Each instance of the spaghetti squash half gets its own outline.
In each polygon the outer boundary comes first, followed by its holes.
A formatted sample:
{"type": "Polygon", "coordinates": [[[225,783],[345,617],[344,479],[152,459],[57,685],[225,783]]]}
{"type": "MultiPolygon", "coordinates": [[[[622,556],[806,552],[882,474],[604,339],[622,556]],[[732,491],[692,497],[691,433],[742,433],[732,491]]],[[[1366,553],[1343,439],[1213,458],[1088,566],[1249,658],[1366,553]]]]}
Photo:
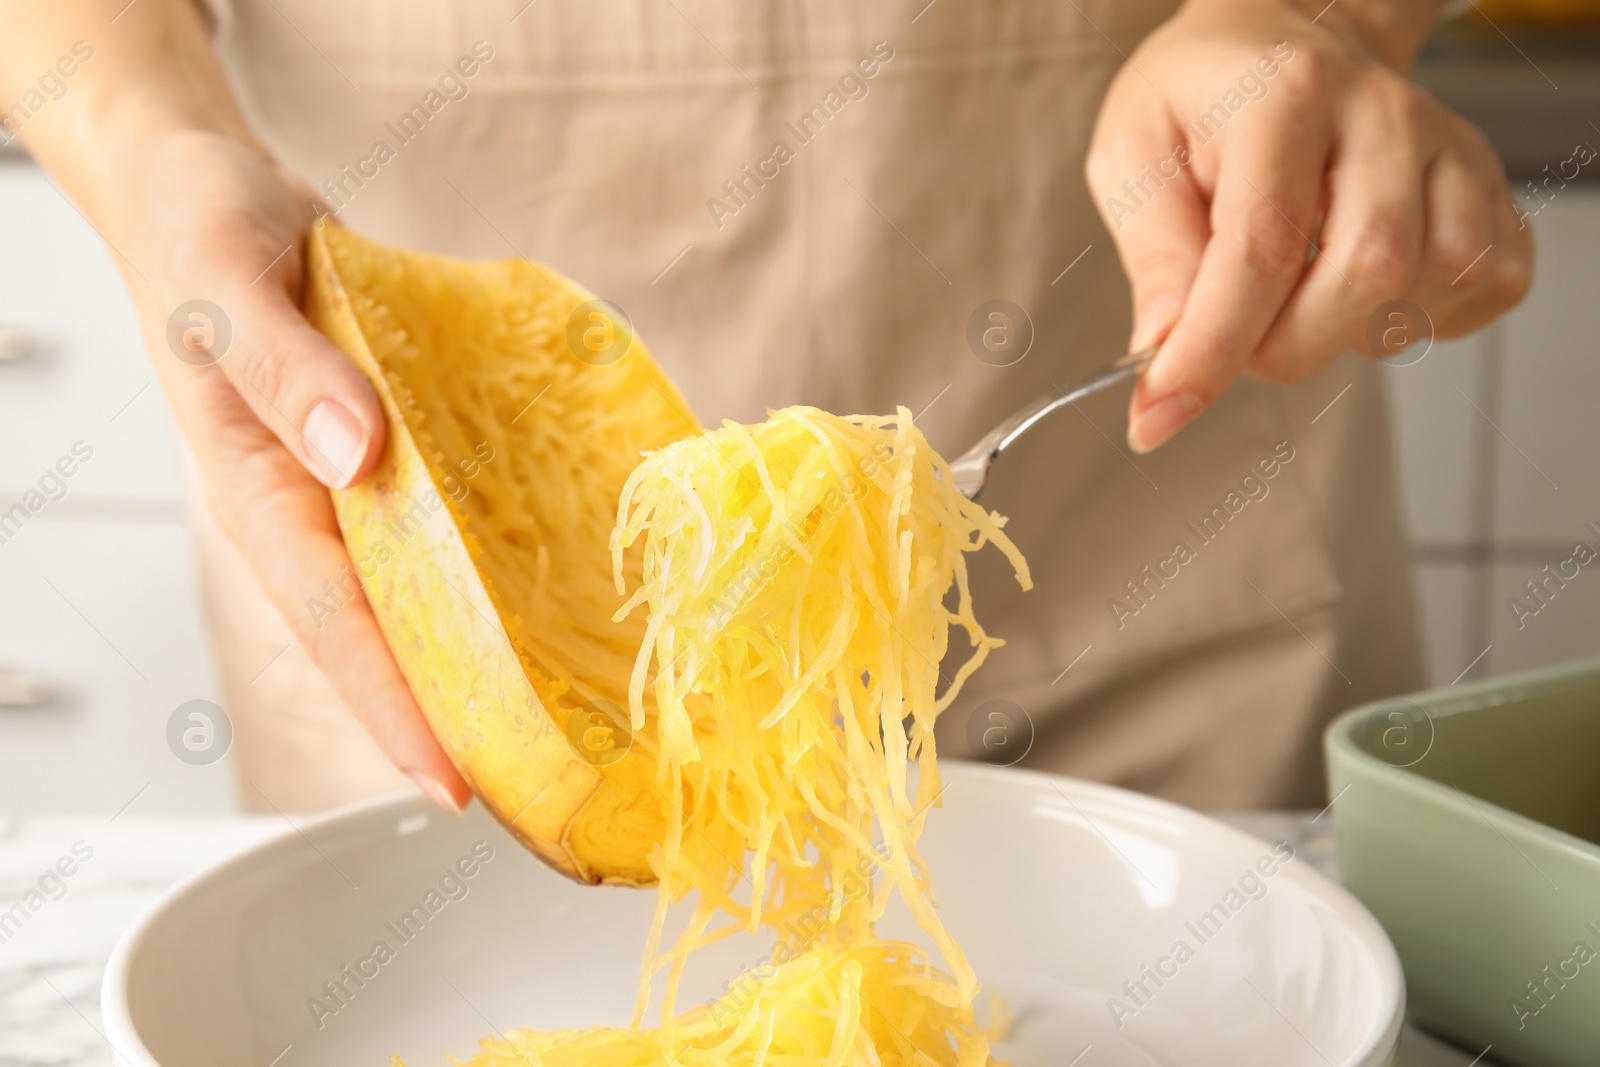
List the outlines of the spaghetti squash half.
{"type": "Polygon", "coordinates": [[[687,405],[638,340],[588,293],[548,268],[523,261],[469,262],[385,247],[337,226],[320,223],[309,238],[305,313],[369,376],[383,405],[390,432],[379,468],[362,484],[333,493],[341,529],[384,635],[437,738],[486,807],[544,862],[578,880],[636,885],[654,883],[647,857],[665,835],[666,817],[647,736],[622,759],[609,759],[608,720],[627,706],[627,681],[645,629],[642,618],[617,620],[608,538],[618,494],[643,453],[700,430],[687,405]]]}
{"type": "MultiPolygon", "coordinates": [[[[941,796],[933,724],[998,640],[985,633],[974,613],[965,556],[991,544],[1008,555],[1025,589],[1029,572],[998,517],[964,498],[904,408],[889,417],[840,416],[805,407],[775,411],[764,423],[703,430],[636,340],[619,359],[584,347],[594,299],[547,269],[521,262],[473,264],[384,248],[326,225],[311,239],[308,314],[374,380],[390,423],[390,444],[375,477],[334,497],[352,557],[371,560],[405,529],[409,541],[361,577],[380,624],[435,732],[486,805],[540,857],[577,879],[656,886],[657,905],[632,1026],[549,1032],[517,1031],[484,1041],[474,1067],[531,1064],[541,1067],[986,1067],[993,1029],[977,1019],[978,980],[938,913],[916,840],[941,796]],[[683,1010],[676,994],[688,956],[710,942],[743,932],[769,939],[770,953],[714,1002],[683,1010]],[[898,893],[933,949],[878,938],[875,925],[898,893]],[[666,974],[658,1026],[644,1026],[654,980],[666,974]],[[970,650],[957,667],[945,664],[953,626],[970,650]],[[670,946],[662,937],[674,905],[689,910],[670,946]],[[442,518],[415,520],[417,500],[443,501],[442,518]],[[591,734],[629,739],[621,749],[587,744],[591,734]]],[[[621,327],[601,314],[602,343],[621,327]]]]}

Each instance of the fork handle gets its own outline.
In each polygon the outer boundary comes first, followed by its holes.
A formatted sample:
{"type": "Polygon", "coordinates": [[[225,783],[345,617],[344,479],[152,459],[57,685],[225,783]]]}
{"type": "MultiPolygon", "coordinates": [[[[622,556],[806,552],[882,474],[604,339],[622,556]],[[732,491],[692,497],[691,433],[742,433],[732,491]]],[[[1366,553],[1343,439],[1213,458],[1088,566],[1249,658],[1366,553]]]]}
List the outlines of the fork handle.
{"type": "Polygon", "coordinates": [[[1096,375],[1064,390],[1057,386],[1057,395],[1042,397],[1019,410],[988,432],[971,448],[950,464],[959,491],[974,500],[987,482],[990,466],[1008,447],[1046,417],[1061,409],[1118,384],[1138,377],[1155,357],[1159,347],[1152,346],[1121,357],[1096,375]]]}
{"type": "Polygon", "coordinates": [[[1018,412],[998,427],[999,435],[993,446],[991,457],[997,456],[1040,421],[1059,410],[1121,383],[1137,378],[1148,366],[1158,351],[1155,345],[1137,352],[1125,355],[1094,376],[1064,390],[1057,386],[1058,396],[1043,397],[1018,412]]]}

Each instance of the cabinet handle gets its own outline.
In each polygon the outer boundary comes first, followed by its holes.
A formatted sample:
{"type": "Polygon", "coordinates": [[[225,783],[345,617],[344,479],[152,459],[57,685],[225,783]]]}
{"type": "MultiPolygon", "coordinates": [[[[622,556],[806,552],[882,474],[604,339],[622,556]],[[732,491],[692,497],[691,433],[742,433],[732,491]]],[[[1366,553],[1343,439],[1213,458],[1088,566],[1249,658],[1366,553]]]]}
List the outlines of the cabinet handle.
{"type": "Polygon", "coordinates": [[[40,675],[19,671],[0,670],[0,708],[37,708],[43,706],[50,697],[51,687],[47,679],[40,675]]]}
{"type": "Polygon", "coordinates": [[[29,356],[33,347],[30,339],[26,332],[17,327],[0,324],[0,363],[9,363],[21,361],[29,356]]]}

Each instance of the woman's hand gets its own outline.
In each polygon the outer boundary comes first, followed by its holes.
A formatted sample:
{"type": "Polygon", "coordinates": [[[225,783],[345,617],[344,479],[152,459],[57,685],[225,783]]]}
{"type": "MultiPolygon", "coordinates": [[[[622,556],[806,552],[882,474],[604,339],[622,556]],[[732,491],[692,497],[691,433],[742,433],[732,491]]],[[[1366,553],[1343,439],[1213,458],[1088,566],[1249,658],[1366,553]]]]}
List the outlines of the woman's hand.
{"type": "Polygon", "coordinates": [[[1162,350],[1136,389],[1130,405],[1129,443],[1140,453],[1156,448],[1215,401],[1239,374],[1279,383],[1304,379],[1349,347],[1375,355],[1367,341],[1369,322],[1389,302],[1403,298],[1423,308],[1440,338],[1476,330],[1518,303],[1531,278],[1532,236],[1518,219],[1499,161],[1478,131],[1407,80],[1404,73],[1430,26],[1433,3],[1369,0],[1300,4],[1287,0],[1193,0],[1145,41],[1116,77],[1101,111],[1087,165],[1088,184],[1132,282],[1135,312],[1131,351],[1162,340],[1162,350]]]}
{"type": "Polygon", "coordinates": [[[186,131],[165,135],[149,155],[133,259],[147,275],[148,285],[130,279],[152,359],[197,463],[205,496],[220,527],[248,559],[275,605],[349,708],[362,720],[386,754],[437,802],[459,810],[471,794],[435,739],[413,698],[356,583],[327,490],[357,483],[375,467],[383,452],[385,425],[382,409],[364,374],[306,321],[300,311],[304,238],[314,217],[315,197],[255,146],[213,133],[186,131]],[[331,614],[311,612],[312,601],[340,606],[331,614]],[[218,309],[180,310],[198,299],[218,309]],[[230,334],[225,351],[216,349],[225,332],[230,334]]]}
{"type": "Polygon", "coordinates": [[[0,99],[16,99],[21,87],[76,43],[83,60],[64,95],[22,129],[26,146],[77,203],[111,248],[134,299],[152,361],[194,455],[211,513],[248,560],[275,605],[334,687],[389,757],[436,801],[459,811],[471,792],[431,733],[357,585],[335,516],[328,490],[366,477],[381,458],[386,431],[382,410],[365,376],[306,321],[299,311],[303,242],[317,210],[312,192],[282,170],[251,134],[230,93],[193,0],[55,0],[0,6],[0,39],[8,44],[0,72],[0,99]],[[338,611],[314,619],[308,602],[329,599],[325,582],[340,590],[338,611]]]}

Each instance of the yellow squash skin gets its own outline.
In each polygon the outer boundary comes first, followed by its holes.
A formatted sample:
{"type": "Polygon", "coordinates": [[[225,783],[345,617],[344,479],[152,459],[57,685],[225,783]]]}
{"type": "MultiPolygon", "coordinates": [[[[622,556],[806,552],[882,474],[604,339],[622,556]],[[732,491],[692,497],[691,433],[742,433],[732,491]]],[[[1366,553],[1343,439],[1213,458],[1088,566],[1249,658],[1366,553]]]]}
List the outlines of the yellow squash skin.
{"type": "Polygon", "coordinates": [[[607,540],[621,486],[643,452],[700,430],[686,404],[637,339],[615,362],[579,357],[567,324],[593,296],[550,270],[521,260],[475,263],[389,248],[323,222],[308,238],[305,313],[371,380],[385,410],[389,438],[379,466],[362,484],[332,493],[346,544],[385,637],[436,736],[485,806],[546,864],[579,881],[641,886],[655,883],[649,852],[665,835],[665,802],[654,782],[656,763],[647,732],[616,762],[587,758],[567,737],[571,715],[590,717],[594,701],[625,708],[628,671],[643,635],[640,623],[610,619],[617,606],[607,540]]]}

